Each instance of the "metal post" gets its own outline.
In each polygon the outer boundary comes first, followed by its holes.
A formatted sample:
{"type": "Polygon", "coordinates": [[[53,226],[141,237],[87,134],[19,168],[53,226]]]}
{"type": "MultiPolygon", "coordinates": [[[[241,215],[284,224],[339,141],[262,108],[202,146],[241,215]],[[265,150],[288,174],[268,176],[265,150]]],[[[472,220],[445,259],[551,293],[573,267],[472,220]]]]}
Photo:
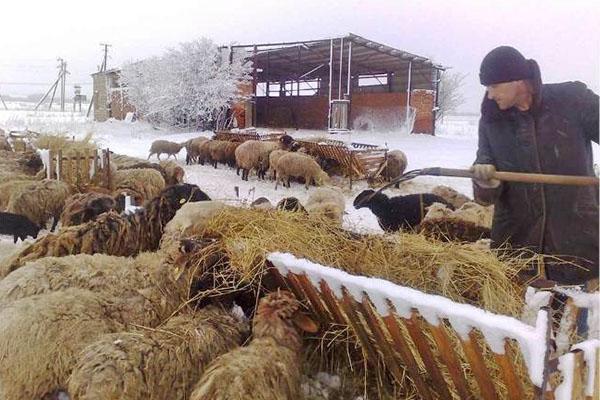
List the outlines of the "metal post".
{"type": "Polygon", "coordinates": [[[346,93],[349,97],[351,90],[351,68],[352,48],[352,43],[350,40],[348,47],[348,62],[347,81],[347,89],[346,93]]]}
{"type": "Polygon", "coordinates": [[[252,118],[252,122],[251,126],[257,126],[256,116],[257,114],[257,98],[256,94],[257,82],[257,69],[256,65],[257,49],[257,45],[254,45],[253,50],[253,71],[252,75],[253,81],[253,85],[252,118]]]}
{"type": "Polygon", "coordinates": [[[331,111],[332,89],[332,80],[333,68],[333,39],[331,39],[330,42],[330,50],[329,71],[329,86],[328,107],[328,130],[331,126],[331,111]]]}
{"type": "Polygon", "coordinates": [[[406,121],[407,131],[408,129],[409,118],[410,108],[410,99],[411,85],[412,65],[412,61],[409,61],[408,75],[407,94],[406,115],[406,121]]]}
{"type": "Polygon", "coordinates": [[[342,95],[342,82],[343,62],[343,38],[344,37],[340,38],[340,59],[339,66],[340,72],[339,70],[338,93],[338,99],[340,99],[341,101],[342,95]]]}

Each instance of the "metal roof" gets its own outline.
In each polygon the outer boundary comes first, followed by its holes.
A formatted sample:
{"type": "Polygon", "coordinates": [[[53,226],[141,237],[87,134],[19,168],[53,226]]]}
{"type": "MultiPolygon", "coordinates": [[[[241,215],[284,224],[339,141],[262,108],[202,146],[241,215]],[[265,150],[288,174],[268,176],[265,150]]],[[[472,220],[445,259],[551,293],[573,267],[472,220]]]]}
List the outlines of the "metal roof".
{"type": "Polygon", "coordinates": [[[258,80],[263,81],[267,74],[270,80],[291,78],[296,79],[300,78],[309,79],[328,76],[329,72],[330,46],[333,40],[333,65],[334,75],[339,73],[340,59],[340,47],[343,43],[344,48],[343,53],[342,68],[347,74],[348,54],[348,43],[352,43],[351,58],[351,71],[353,75],[381,74],[391,72],[402,74],[408,72],[409,62],[412,62],[411,68],[413,73],[429,71],[436,69],[445,70],[442,65],[434,64],[432,60],[370,40],[354,34],[350,33],[342,37],[304,41],[260,44],[234,45],[232,49],[241,48],[251,52],[249,58],[253,57],[252,51],[256,50],[254,60],[258,73],[258,80]]]}

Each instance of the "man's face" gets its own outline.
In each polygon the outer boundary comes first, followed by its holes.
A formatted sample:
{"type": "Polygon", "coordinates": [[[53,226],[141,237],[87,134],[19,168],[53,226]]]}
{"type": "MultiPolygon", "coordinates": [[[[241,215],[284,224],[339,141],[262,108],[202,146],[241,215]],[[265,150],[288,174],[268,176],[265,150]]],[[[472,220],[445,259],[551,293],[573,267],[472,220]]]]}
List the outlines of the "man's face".
{"type": "Polygon", "coordinates": [[[506,110],[512,107],[516,104],[518,92],[519,92],[519,81],[510,81],[512,82],[507,82],[488,85],[486,88],[487,90],[487,98],[496,102],[500,110],[506,110]]]}

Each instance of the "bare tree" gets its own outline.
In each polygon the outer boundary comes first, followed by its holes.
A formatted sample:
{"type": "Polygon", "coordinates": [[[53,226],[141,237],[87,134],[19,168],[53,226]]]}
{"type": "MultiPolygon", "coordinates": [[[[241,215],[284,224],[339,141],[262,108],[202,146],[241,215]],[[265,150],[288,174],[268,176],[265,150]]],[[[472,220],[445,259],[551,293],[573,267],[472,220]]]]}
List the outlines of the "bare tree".
{"type": "Polygon", "coordinates": [[[444,71],[441,76],[438,95],[438,108],[436,116],[436,119],[441,119],[456,109],[465,102],[465,98],[461,90],[465,79],[468,75],[457,72],[444,71]]]}

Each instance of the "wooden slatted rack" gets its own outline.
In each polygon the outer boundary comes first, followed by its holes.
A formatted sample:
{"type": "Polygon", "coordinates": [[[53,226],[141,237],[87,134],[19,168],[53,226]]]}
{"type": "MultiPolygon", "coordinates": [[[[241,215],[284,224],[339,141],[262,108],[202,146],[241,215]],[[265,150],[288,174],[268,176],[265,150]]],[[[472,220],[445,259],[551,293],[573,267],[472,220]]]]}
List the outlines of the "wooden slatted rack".
{"type": "MultiPolygon", "coordinates": [[[[406,304],[402,303],[403,290],[409,290],[378,279],[353,276],[340,271],[298,259],[288,254],[273,253],[268,256],[269,272],[278,287],[286,287],[307,304],[317,320],[325,327],[334,324],[348,326],[358,339],[365,360],[375,369],[384,364],[391,378],[401,383],[404,373],[408,374],[420,396],[425,399],[508,399],[539,398],[554,399],[552,386],[548,384],[548,374],[555,368],[549,359],[551,348],[550,341],[551,321],[546,310],[540,310],[534,327],[513,318],[494,314],[445,299],[446,309],[471,307],[474,314],[489,316],[492,320],[479,325],[467,312],[463,322],[454,314],[437,314],[431,311],[436,307],[426,302],[416,307],[409,296],[406,304]],[[528,367],[528,373],[518,373],[519,360],[525,360],[528,367]],[[381,293],[390,293],[390,285],[399,290],[400,295],[382,296],[381,293]],[[492,345],[488,340],[486,334],[491,337],[492,345]],[[340,279],[340,275],[350,278],[340,279]]],[[[598,377],[583,380],[584,371],[588,367],[580,350],[575,349],[570,353],[575,361],[567,364],[576,370],[573,376],[577,376],[567,389],[575,393],[573,399],[592,399],[584,396],[586,392],[598,396],[598,377]]],[[[433,305],[438,297],[420,292],[417,297],[430,298],[433,305]]],[[[599,356],[596,349],[593,364],[598,365],[599,356]]]]}

